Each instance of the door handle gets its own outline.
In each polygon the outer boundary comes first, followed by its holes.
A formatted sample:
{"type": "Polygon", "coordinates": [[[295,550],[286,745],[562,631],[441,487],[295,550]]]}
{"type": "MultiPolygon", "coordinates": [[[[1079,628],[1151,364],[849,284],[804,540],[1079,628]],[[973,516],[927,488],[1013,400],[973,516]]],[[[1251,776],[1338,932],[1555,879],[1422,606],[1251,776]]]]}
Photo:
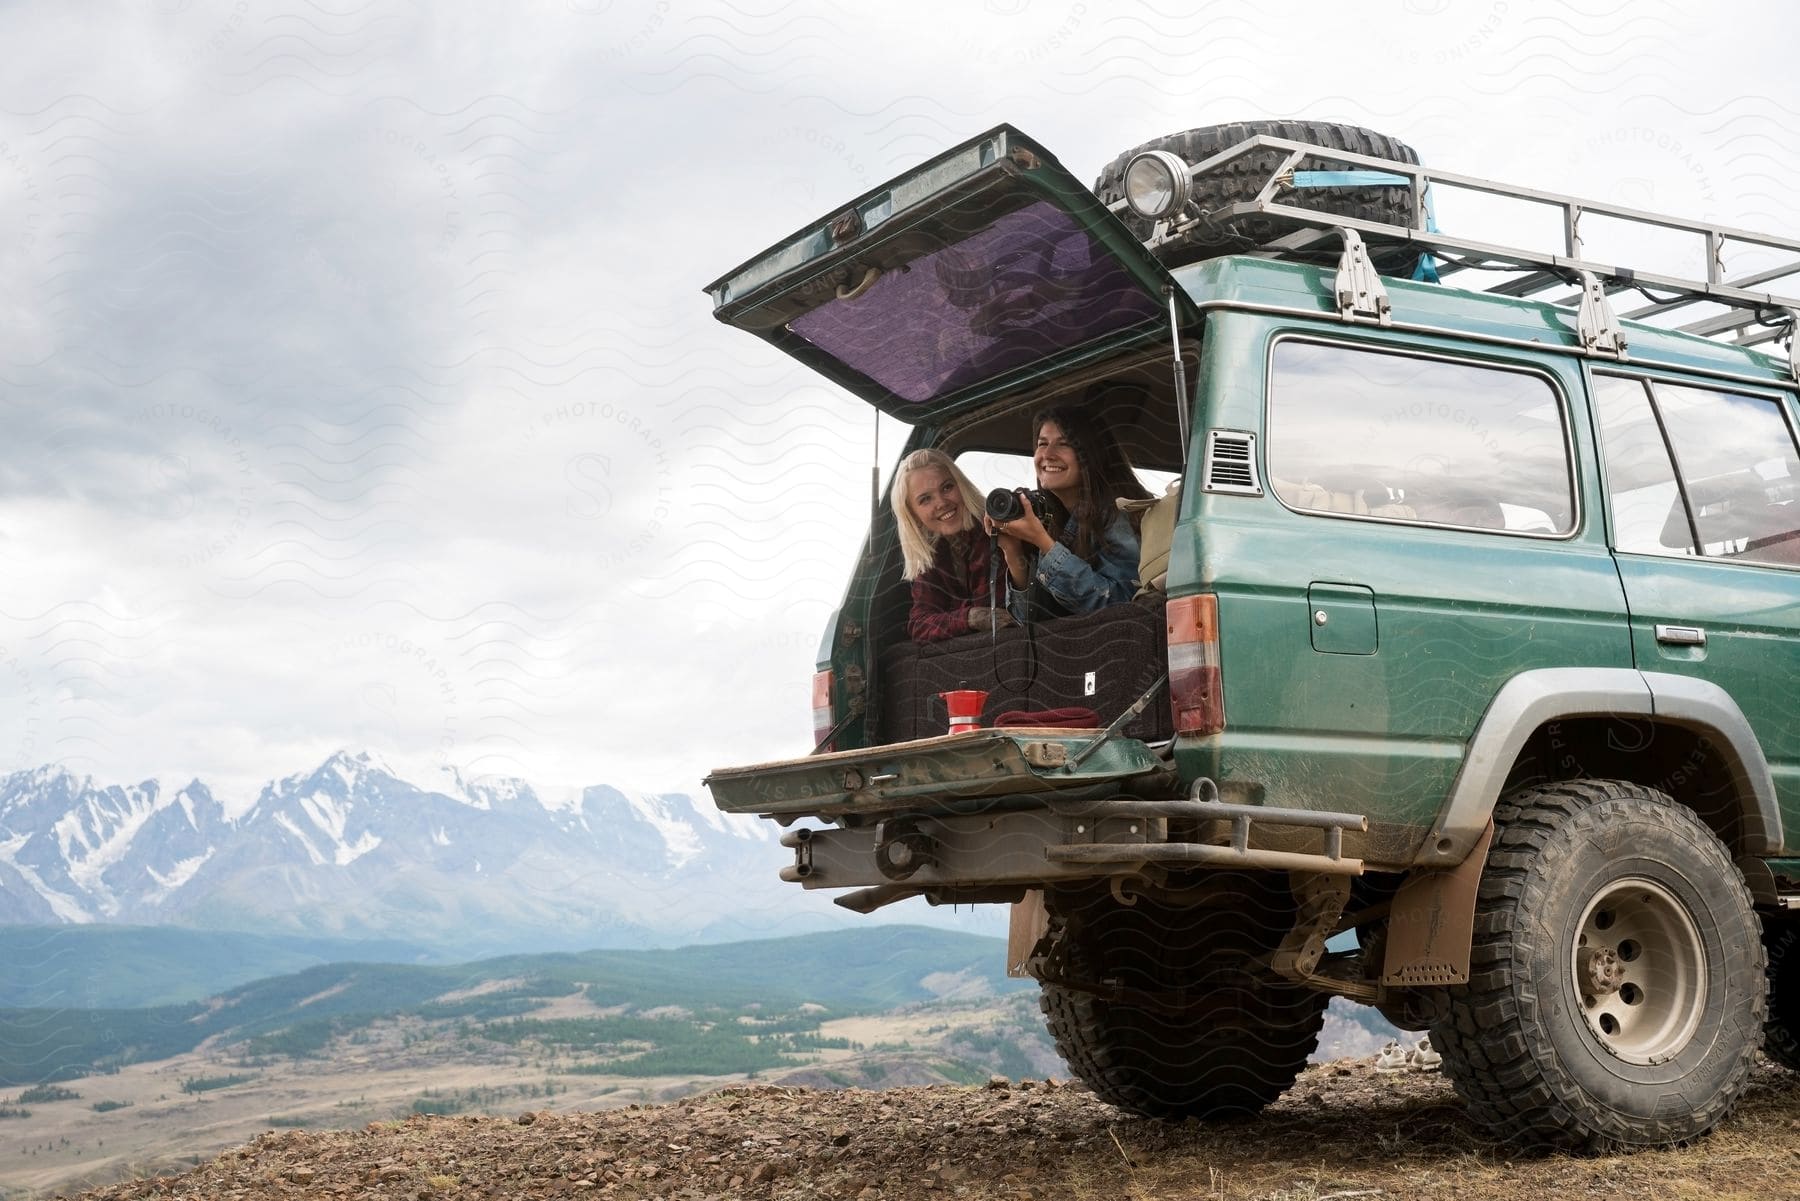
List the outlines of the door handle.
{"type": "Polygon", "coordinates": [[[1657,642],[1667,645],[1704,647],[1706,643],[1706,631],[1699,627],[1663,624],[1659,624],[1654,627],[1657,642]]]}

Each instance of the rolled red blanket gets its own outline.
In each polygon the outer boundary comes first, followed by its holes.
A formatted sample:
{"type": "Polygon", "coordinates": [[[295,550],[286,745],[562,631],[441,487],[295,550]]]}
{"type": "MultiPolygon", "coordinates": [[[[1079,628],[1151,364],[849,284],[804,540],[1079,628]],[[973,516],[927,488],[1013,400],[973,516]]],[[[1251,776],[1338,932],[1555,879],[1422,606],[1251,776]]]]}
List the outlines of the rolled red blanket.
{"type": "Polygon", "coordinates": [[[992,721],[993,727],[1037,727],[1094,729],[1103,726],[1097,711],[1082,707],[1063,707],[1036,711],[1012,710],[1001,714],[992,721]]]}

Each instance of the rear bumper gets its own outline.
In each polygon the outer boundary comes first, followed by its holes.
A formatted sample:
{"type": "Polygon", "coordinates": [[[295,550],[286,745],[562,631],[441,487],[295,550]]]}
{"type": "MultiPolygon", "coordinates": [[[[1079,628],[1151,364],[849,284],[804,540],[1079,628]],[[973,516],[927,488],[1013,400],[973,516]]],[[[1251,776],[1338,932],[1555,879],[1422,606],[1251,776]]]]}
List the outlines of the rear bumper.
{"type": "Polygon", "coordinates": [[[1008,890],[1114,876],[1138,876],[1169,868],[1216,867],[1304,871],[1343,875],[1361,875],[1362,861],[1343,855],[1343,833],[1366,831],[1368,821],[1360,815],[1230,805],[1212,800],[1139,800],[1119,799],[980,814],[908,814],[846,828],[793,830],[781,841],[795,852],[795,863],[781,870],[782,879],[810,888],[859,888],[866,892],[838,899],[848,908],[864,910],[915,894],[950,900],[1006,899],[1008,890]],[[1250,846],[1253,825],[1317,831],[1317,852],[1260,850],[1250,846]]]}

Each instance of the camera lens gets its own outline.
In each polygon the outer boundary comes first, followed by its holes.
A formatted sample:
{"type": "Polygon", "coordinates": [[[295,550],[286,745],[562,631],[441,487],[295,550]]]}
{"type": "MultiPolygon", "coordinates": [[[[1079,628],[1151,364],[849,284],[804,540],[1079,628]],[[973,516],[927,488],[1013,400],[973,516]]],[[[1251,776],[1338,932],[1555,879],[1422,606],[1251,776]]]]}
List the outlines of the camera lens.
{"type": "Polygon", "coordinates": [[[985,509],[988,517],[997,522],[1007,522],[1018,519],[1023,513],[1023,506],[1018,495],[1014,491],[1003,488],[996,488],[987,495],[985,502],[985,509]]]}

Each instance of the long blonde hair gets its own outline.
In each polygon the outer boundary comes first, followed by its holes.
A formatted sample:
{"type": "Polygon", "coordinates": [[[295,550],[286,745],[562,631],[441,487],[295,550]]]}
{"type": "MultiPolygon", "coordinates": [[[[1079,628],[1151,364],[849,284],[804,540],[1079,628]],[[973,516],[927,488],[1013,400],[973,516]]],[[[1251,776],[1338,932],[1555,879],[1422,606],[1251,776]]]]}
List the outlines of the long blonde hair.
{"type": "Polygon", "coordinates": [[[920,449],[905,456],[897,466],[890,492],[890,504],[894,513],[904,562],[902,578],[910,582],[929,567],[934,557],[938,536],[923,527],[909,504],[908,483],[911,473],[924,468],[938,468],[947,472],[956,482],[964,504],[965,531],[979,524],[983,501],[975,486],[947,454],[939,449],[920,449]]]}

